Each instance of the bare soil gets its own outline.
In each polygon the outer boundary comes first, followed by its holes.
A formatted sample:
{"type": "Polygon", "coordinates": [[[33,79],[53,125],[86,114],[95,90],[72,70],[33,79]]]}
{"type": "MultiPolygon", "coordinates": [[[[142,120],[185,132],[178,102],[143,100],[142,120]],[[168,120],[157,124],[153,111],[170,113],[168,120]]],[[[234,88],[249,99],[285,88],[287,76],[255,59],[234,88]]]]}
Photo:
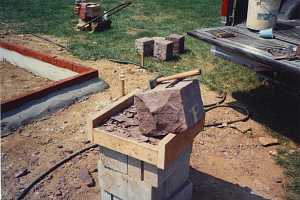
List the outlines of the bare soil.
{"type": "Polygon", "coordinates": [[[30,72],[17,66],[11,64],[7,62],[1,61],[0,62],[0,95],[1,93],[0,100],[1,102],[5,101],[17,96],[28,93],[32,92],[43,87],[44,87],[54,81],[41,77],[37,76],[30,72]]]}
{"type": "MultiPolygon", "coordinates": [[[[108,90],[91,96],[55,113],[48,117],[25,126],[17,130],[11,135],[1,140],[1,147],[2,199],[12,199],[36,177],[51,166],[71,153],[90,144],[86,144],[87,124],[89,115],[102,109],[120,96],[120,86],[118,77],[120,70],[124,70],[126,77],[126,93],[138,88],[145,88],[148,81],[153,75],[133,65],[121,65],[104,60],[79,62],[100,70],[101,78],[107,81],[110,86],[108,90]],[[15,179],[16,173],[25,168],[31,172],[25,176],[15,179]]],[[[276,164],[269,152],[276,151],[277,146],[263,147],[258,143],[258,137],[269,135],[268,131],[261,125],[251,119],[246,122],[235,124],[235,127],[207,128],[196,137],[191,158],[191,179],[194,185],[193,199],[222,199],[226,200],[237,199],[284,199],[284,186],[286,181],[281,168],[276,164]],[[244,131],[249,128],[252,130],[244,131]]],[[[25,199],[99,199],[100,193],[97,182],[95,187],[87,187],[79,180],[79,170],[86,167],[91,173],[95,181],[98,182],[96,164],[99,157],[99,149],[94,149],[82,154],[56,170],[48,177],[34,187],[25,199]]],[[[29,36],[23,36],[7,35],[5,39],[30,46],[36,49],[45,51],[49,53],[61,55],[79,61],[57,47],[38,40],[29,36]]],[[[208,112],[206,116],[208,121],[233,119],[242,115],[237,111],[225,108],[208,112]]],[[[205,104],[211,103],[218,100],[215,93],[202,86],[202,95],[205,104]]],[[[225,103],[239,103],[229,95],[225,103]]]]}

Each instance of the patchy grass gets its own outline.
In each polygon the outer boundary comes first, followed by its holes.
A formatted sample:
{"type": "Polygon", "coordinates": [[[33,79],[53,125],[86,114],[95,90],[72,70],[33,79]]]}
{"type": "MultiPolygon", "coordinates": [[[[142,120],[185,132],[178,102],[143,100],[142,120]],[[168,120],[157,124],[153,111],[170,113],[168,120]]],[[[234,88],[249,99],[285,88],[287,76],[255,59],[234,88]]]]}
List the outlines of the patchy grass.
{"type": "Polygon", "coordinates": [[[289,178],[289,182],[287,187],[288,191],[286,196],[288,200],[296,200],[300,199],[300,152],[298,151],[289,153],[286,149],[280,149],[279,154],[276,160],[278,164],[285,168],[285,173],[288,178],[289,178]]]}
{"type": "MultiPolygon", "coordinates": [[[[104,32],[98,33],[78,32],[73,29],[77,21],[77,17],[72,14],[74,0],[53,0],[49,1],[39,0],[10,0],[8,1],[0,1],[0,21],[9,24],[21,24],[18,28],[13,28],[19,33],[33,33],[53,35],[57,37],[62,37],[68,40],[68,47],[71,49],[71,53],[82,59],[93,59],[110,58],[135,61],[133,62],[139,62],[139,56],[135,53],[134,44],[134,39],[145,36],[165,36],[171,33],[180,33],[182,34],[195,28],[217,26],[219,25],[219,21],[220,0],[188,0],[184,1],[178,0],[171,0],[167,1],[163,0],[143,0],[135,1],[133,5],[127,8],[123,11],[112,17],[113,23],[113,28],[104,32]]],[[[178,59],[170,62],[160,62],[152,58],[146,58],[145,62],[149,70],[158,72],[165,75],[184,70],[202,67],[203,75],[200,80],[213,89],[231,91],[251,89],[257,85],[255,75],[248,70],[244,68],[216,58],[209,53],[209,45],[188,37],[187,36],[186,45],[189,51],[178,59]]],[[[101,0],[104,9],[108,9],[118,4],[121,0],[101,0]]]]}

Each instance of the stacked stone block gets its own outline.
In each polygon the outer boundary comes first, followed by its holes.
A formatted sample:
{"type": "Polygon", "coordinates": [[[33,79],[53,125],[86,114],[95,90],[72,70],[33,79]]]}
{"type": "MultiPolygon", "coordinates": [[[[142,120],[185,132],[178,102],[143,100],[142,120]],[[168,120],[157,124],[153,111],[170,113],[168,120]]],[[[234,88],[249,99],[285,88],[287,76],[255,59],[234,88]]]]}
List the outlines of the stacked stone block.
{"type": "Polygon", "coordinates": [[[137,93],[134,98],[134,104],[136,108],[138,119],[144,119],[139,121],[139,128],[142,134],[148,136],[157,136],[164,135],[171,133],[179,134],[192,127],[203,118],[204,114],[203,105],[200,92],[199,80],[183,80],[171,87],[169,87],[172,82],[160,84],[153,89],[137,93]]]}
{"type": "Polygon", "coordinates": [[[146,37],[142,38],[136,39],[135,43],[135,47],[137,51],[140,55],[149,56],[153,56],[154,40],[151,38],[146,37]]]}
{"type": "Polygon", "coordinates": [[[155,57],[161,60],[166,61],[164,60],[169,60],[173,58],[173,43],[174,42],[163,39],[155,39],[154,42],[154,57],[155,57]]]}
{"type": "Polygon", "coordinates": [[[173,54],[180,54],[184,53],[185,49],[184,42],[185,44],[185,37],[181,35],[177,34],[170,34],[170,35],[166,37],[166,39],[173,42],[174,43],[173,50],[173,54]]]}
{"type": "Polygon", "coordinates": [[[192,196],[192,185],[188,178],[189,176],[189,161],[192,148],[190,144],[180,155],[177,159],[172,162],[168,168],[164,170],[160,169],[155,166],[150,164],[118,152],[102,147],[101,150],[101,158],[98,163],[99,181],[101,192],[101,199],[104,200],[176,200],[190,200],[192,196]]]}

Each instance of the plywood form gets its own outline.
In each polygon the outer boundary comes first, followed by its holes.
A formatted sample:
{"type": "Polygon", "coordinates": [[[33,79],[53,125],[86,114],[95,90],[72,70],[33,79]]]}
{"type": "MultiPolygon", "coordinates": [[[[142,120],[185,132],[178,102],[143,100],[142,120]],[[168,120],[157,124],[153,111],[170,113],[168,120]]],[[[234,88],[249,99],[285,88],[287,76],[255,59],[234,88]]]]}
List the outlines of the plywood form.
{"type": "Polygon", "coordinates": [[[191,128],[184,132],[180,134],[174,134],[170,133],[161,140],[158,145],[153,145],[148,143],[140,142],[123,137],[117,136],[105,131],[98,128],[97,127],[101,126],[108,119],[112,116],[116,114],[133,105],[133,98],[136,91],[120,99],[102,111],[94,114],[91,116],[89,124],[89,131],[88,135],[92,142],[99,145],[127,155],[137,159],[153,165],[161,169],[165,169],[172,161],[176,159],[185,148],[191,144],[198,133],[202,130],[204,126],[205,117],[203,114],[203,118],[191,128]]]}

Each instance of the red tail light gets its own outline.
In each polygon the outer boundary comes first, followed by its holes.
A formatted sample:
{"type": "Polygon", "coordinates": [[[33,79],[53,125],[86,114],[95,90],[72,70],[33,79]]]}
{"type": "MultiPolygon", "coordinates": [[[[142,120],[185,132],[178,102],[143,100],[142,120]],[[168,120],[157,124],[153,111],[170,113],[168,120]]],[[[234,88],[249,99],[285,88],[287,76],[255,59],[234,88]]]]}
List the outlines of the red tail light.
{"type": "Polygon", "coordinates": [[[221,12],[221,16],[227,16],[228,14],[228,10],[229,0],[222,0],[221,12]]]}

